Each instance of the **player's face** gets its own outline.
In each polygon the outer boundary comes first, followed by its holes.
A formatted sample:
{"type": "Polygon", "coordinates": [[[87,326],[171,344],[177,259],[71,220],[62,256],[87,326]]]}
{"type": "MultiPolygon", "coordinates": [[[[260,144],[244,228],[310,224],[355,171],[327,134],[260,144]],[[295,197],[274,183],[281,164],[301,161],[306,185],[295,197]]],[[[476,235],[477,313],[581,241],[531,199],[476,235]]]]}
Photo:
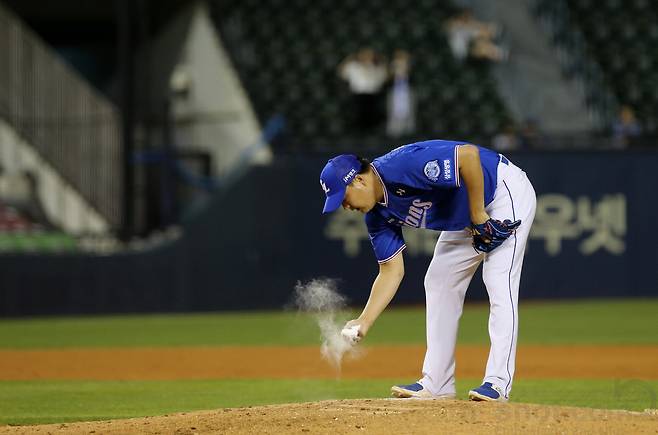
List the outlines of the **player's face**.
{"type": "Polygon", "coordinates": [[[347,210],[354,210],[363,213],[367,213],[375,206],[376,202],[374,191],[371,185],[367,184],[362,176],[357,176],[351,184],[347,186],[345,197],[342,204],[343,208],[347,210]]]}

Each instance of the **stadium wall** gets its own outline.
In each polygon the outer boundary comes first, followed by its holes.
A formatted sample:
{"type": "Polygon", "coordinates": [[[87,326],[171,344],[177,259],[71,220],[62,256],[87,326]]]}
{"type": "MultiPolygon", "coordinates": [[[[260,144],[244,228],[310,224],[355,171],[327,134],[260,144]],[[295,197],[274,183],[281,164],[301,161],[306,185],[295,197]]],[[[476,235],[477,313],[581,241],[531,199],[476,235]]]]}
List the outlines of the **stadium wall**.
{"type": "MultiPolygon", "coordinates": [[[[4,255],[0,257],[0,313],[5,316],[51,314],[226,310],[283,307],[289,302],[296,282],[319,277],[339,278],[339,287],[355,306],[365,303],[377,267],[359,214],[343,212],[328,216],[320,215],[323,199],[317,176],[329,156],[279,158],[269,167],[253,167],[243,178],[213,199],[208,209],[186,223],[183,238],[149,251],[100,256],[81,254],[51,255],[4,255]]],[[[527,171],[538,193],[538,212],[528,249],[522,281],[521,298],[634,297],[658,297],[658,254],[651,239],[658,216],[655,190],[658,185],[658,153],[639,151],[605,152],[511,154],[507,157],[527,171]]],[[[405,232],[408,246],[405,256],[407,275],[395,299],[395,303],[423,303],[423,275],[431,257],[436,234],[428,231],[405,232]]],[[[481,300],[487,296],[479,279],[473,279],[468,297],[481,300]]]]}

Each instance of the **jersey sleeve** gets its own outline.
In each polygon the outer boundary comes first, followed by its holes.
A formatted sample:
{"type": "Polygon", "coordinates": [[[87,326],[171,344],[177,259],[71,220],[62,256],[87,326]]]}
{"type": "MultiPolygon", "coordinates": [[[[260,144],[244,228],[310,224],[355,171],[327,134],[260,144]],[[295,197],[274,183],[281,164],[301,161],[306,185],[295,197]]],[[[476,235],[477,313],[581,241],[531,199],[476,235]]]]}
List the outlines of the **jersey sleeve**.
{"type": "Polygon", "coordinates": [[[386,263],[406,248],[401,227],[387,224],[381,216],[369,213],[366,217],[366,223],[368,230],[370,240],[376,257],[379,264],[386,263]]]}
{"type": "Polygon", "coordinates": [[[461,183],[459,169],[458,149],[464,143],[440,141],[429,141],[402,146],[398,156],[391,152],[391,157],[385,164],[396,166],[394,172],[398,174],[399,182],[407,185],[425,189],[447,189],[460,187],[461,183]]]}

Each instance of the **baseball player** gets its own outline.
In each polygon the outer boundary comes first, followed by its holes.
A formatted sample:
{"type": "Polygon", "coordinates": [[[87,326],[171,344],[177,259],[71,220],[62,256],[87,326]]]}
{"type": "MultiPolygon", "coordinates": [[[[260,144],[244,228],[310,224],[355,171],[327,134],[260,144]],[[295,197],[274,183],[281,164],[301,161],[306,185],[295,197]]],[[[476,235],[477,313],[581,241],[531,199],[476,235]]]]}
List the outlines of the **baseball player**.
{"type": "Polygon", "coordinates": [[[440,230],[440,236],[424,280],[426,295],[426,332],[427,346],[421,378],[414,384],[392,386],[392,395],[397,397],[432,398],[455,398],[455,349],[458,326],[468,285],[479,264],[483,263],[483,276],[490,302],[489,332],[491,345],[483,384],[469,392],[469,399],[479,401],[508,401],[514,373],[518,326],[518,296],[523,257],[536,206],[535,192],[525,173],[502,155],[488,149],[463,142],[431,140],[404,145],[370,162],[354,155],[344,154],[330,159],[321,173],[320,183],[326,197],[323,214],[341,207],[363,213],[375,255],[380,266],[366,305],[359,317],[348,322],[345,327],[359,330],[357,339],[365,337],[372,325],[396,293],[404,274],[402,226],[440,230]]]}

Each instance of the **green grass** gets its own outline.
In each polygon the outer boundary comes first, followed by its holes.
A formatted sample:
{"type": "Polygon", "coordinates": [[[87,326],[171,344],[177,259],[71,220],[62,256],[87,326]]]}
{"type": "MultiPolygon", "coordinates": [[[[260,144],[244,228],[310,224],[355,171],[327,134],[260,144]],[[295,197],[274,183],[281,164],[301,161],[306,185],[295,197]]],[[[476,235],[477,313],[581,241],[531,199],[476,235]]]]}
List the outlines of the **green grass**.
{"type": "MultiPolygon", "coordinates": [[[[19,319],[0,319],[0,348],[108,347],[113,346],[210,346],[237,345],[316,345],[319,339],[319,332],[311,316],[282,311],[278,312],[220,313],[168,315],[140,315],[19,319]]],[[[521,303],[519,344],[658,344],[658,299],[637,299],[633,300],[590,300],[563,302],[535,302],[521,303]]],[[[411,308],[393,308],[385,311],[373,328],[365,344],[423,344],[425,339],[425,319],[423,307],[411,308]]],[[[488,344],[487,325],[488,305],[467,305],[462,318],[459,339],[461,344],[488,344]]],[[[339,317],[345,320],[356,313],[343,313],[339,317]]]]}
{"type": "MultiPolygon", "coordinates": [[[[387,397],[390,385],[406,380],[223,380],[158,382],[154,381],[107,382],[91,381],[0,381],[0,424],[31,424],[124,418],[217,408],[336,399],[387,397]]],[[[515,385],[512,397],[515,402],[580,406],[599,408],[639,410],[656,407],[656,395],[658,391],[658,381],[554,380],[518,380],[515,385]]],[[[458,380],[458,391],[461,399],[465,399],[467,390],[479,384],[479,379],[458,380]]]]}
{"type": "MultiPolygon", "coordinates": [[[[136,381],[0,381],[0,423],[27,424],[120,418],[204,409],[343,398],[386,397],[391,383],[412,381],[412,379],[390,380],[278,380],[136,381]]],[[[78,347],[143,346],[302,345],[319,345],[319,332],[312,317],[291,312],[251,312],[172,315],[151,315],[56,317],[0,320],[0,348],[11,349],[78,347]]],[[[520,312],[520,344],[658,344],[658,299],[523,303],[520,312]]],[[[517,380],[512,397],[514,401],[523,402],[638,410],[657,407],[658,381],[588,380],[517,380]]],[[[424,344],[424,308],[390,308],[380,317],[365,344],[424,344]]],[[[462,318],[459,340],[461,344],[488,344],[487,327],[488,305],[467,305],[462,318]]],[[[480,380],[458,380],[458,390],[463,397],[468,388],[478,384],[480,380]]],[[[341,318],[348,318],[355,313],[342,313],[341,318]]]]}

